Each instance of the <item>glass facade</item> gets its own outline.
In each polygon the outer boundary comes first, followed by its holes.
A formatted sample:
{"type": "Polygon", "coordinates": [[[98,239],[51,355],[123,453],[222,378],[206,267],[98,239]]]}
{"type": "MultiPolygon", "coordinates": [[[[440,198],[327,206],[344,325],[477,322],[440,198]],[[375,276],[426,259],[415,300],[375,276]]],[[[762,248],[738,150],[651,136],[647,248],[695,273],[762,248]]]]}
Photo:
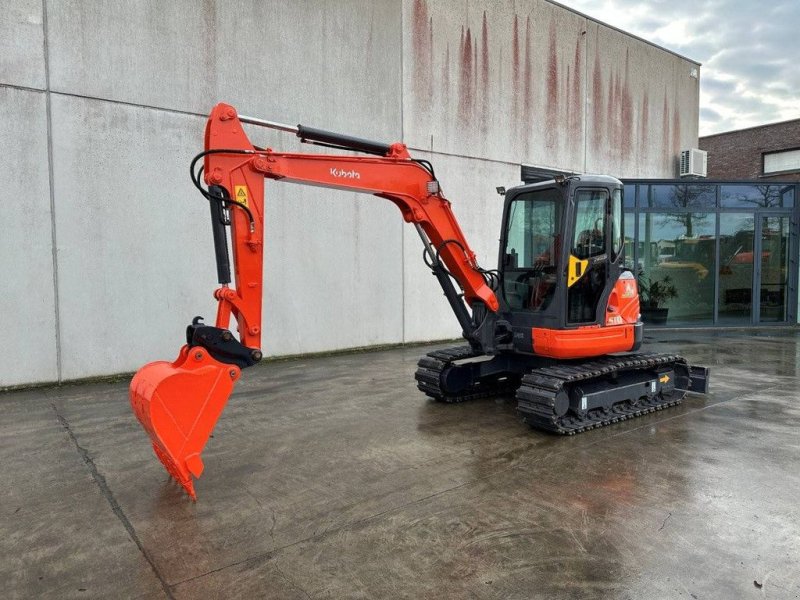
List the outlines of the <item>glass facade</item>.
{"type": "Polygon", "coordinates": [[[672,326],[731,326],[797,323],[798,239],[798,209],[796,201],[800,185],[796,183],[626,180],[624,192],[625,221],[624,225],[625,263],[637,276],[640,288],[643,320],[651,325],[672,326]]]}
{"type": "Polygon", "coordinates": [[[720,266],[719,273],[718,314],[720,322],[730,324],[749,324],[752,320],[752,291],[754,280],[753,257],[754,259],[755,219],[753,214],[733,212],[720,214],[720,266]]]}
{"type": "Polygon", "coordinates": [[[707,213],[673,213],[647,212],[639,214],[639,247],[638,271],[640,286],[645,290],[645,299],[651,306],[643,306],[644,317],[648,318],[648,309],[669,308],[668,321],[673,322],[688,322],[709,321],[713,318],[714,296],[714,266],[715,222],[707,213]],[[673,298],[649,298],[649,291],[659,291],[654,286],[676,289],[673,298]]]}

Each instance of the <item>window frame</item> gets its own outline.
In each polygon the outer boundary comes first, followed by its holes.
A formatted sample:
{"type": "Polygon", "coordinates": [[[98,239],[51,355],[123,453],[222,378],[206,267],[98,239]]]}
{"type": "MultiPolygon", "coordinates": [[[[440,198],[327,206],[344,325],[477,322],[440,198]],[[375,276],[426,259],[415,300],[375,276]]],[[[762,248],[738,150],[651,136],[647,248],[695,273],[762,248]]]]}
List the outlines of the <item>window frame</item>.
{"type": "Polygon", "coordinates": [[[778,150],[765,151],[761,153],[761,175],[764,177],[771,177],[783,175],[800,173],[800,163],[798,167],[793,169],[777,171],[771,171],[767,172],[765,167],[766,163],[766,155],[772,155],[800,151],[800,146],[797,147],[785,148],[778,150]]]}
{"type": "MultiPolygon", "coordinates": [[[[573,221],[570,225],[570,233],[571,241],[569,247],[570,254],[582,260],[589,260],[605,255],[610,258],[610,250],[607,243],[609,235],[611,201],[612,197],[608,188],[602,187],[586,186],[576,187],[573,197],[573,221]],[[603,251],[597,254],[591,254],[585,257],[580,257],[575,251],[579,232],[577,231],[579,210],[581,200],[580,195],[583,192],[599,192],[606,195],[603,199],[604,205],[604,209],[602,214],[603,222],[602,238],[603,242],[603,251]]],[[[593,198],[587,198],[588,201],[593,198]]]]}
{"type": "MultiPolygon", "coordinates": [[[[519,202],[524,203],[529,203],[534,207],[543,201],[541,200],[536,200],[531,197],[536,194],[542,194],[552,191],[556,193],[556,197],[544,199],[547,201],[552,201],[554,210],[553,215],[555,220],[553,234],[556,235],[560,232],[558,225],[564,218],[564,204],[563,199],[557,187],[552,186],[536,190],[530,191],[520,194],[510,201],[508,207],[509,213],[506,220],[506,224],[501,243],[501,256],[507,254],[509,244],[511,237],[512,220],[514,219],[515,204],[519,202]]],[[[555,256],[553,266],[557,268],[560,264],[560,256],[555,256]]],[[[533,248],[527,246],[530,240],[524,240],[526,247],[526,252],[533,252],[533,248]]],[[[515,269],[522,270],[535,268],[531,265],[530,267],[515,267],[515,269]]],[[[531,221],[522,221],[523,225],[528,225],[531,221]]],[[[503,263],[503,271],[507,268],[503,263]]]]}

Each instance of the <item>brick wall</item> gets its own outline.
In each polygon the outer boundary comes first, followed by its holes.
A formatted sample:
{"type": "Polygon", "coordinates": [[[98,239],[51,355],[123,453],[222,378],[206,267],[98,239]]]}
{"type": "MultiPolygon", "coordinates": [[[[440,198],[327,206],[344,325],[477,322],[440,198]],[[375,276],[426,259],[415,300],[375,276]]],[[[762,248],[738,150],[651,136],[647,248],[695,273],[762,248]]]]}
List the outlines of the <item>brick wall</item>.
{"type": "Polygon", "coordinates": [[[800,119],[703,137],[699,137],[699,148],[708,151],[708,171],[707,175],[709,179],[747,180],[762,179],[778,179],[782,181],[800,181],[800,172],[769,176],[763,176],[762,153],[800,148],[800,119]]]}

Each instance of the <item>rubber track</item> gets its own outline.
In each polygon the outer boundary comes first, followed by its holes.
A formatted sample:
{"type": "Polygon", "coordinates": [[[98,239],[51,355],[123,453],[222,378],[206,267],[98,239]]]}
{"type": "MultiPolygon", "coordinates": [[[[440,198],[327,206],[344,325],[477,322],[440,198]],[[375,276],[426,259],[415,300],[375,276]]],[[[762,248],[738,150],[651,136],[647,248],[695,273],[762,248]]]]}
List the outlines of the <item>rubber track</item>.
{"type": "Polygon", "coordinates": [[[481,398],[505,394],[513,394],[519,386],[514,382],[500,381],[502,382],[490,381],[482,382],[477,389],[466,393],[456,394],[449,393],[441,387],[441,373],[455,361],[475,357],[483,356],[483,354],[475,351],[469,346],[458,346],[428,353],[419,360],[415,377],[417,381],[418,389],[437,401],[449,403],[458,403],[481,398]]]}
{"type": "Polygon", "coordinates": [[[558,434],[571,435],[649,413],[680,404],[686,392],[676,389],[668,398],[658,394],[645,400],[634,399],[621,405],[616,405],[610,410],[597,409],[582,417],[569,413],[559,418],[553,411],[555,397],[564,388],[593,378],[606,376],[615,372],[632,371],[668,367],[677,363],[685,364],[686,360],[678,355],[662,354],[638,354],[638,355],[602,357],[588,362],[564,364],[536,369],[523,377],[521,385],[517,391],[518,410],[529,425],[558,434]]]}

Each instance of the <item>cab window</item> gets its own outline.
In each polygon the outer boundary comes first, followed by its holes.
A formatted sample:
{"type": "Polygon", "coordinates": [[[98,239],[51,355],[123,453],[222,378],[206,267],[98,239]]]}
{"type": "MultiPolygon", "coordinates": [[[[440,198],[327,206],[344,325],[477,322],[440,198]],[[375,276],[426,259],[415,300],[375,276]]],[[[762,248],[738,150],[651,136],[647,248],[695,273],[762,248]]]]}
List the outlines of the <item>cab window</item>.
{"type": "Polygon", "coordinates": [[[555,292],[558,264],[562,246],[561,236],[562,194],[559,189],[551,188],[521,194],[513,200],[509,208],[503,264],[504,293],[509,306],[513,309],[543,310],[549,305],[555,292]]]}
{"type": "Polygon", "coordinates": [[[622,189],[614,189],[612,196],[612,241],[613,245],[612,252],[612,261],[616,261],[617,257],[622,250],[624,242],[623,238],[622,215],[622,208],[623,204],[622,189]]]}
{"type": "Polygon", "coordinates": [[[576,211],[572,253],[576,258],[583,259],[602,255],[606,253],[605,233],[606,205],[608,194],[606,190],[578,190],[576,194],[576,211]]]}

